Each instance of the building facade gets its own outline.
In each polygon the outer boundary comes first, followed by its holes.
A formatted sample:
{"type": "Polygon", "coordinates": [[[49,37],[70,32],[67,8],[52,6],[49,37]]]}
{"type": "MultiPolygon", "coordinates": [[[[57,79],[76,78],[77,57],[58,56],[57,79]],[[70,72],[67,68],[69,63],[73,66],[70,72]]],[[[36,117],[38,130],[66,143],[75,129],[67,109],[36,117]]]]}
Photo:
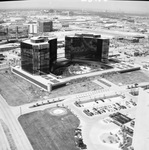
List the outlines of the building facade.
{"type": "Polygon", "coordinates": [[[6,39],[11,39],[24,38],[28,37],[28,26],[26,25],[21,24],[19,25],[12,24],[12,25],[0,27],[0,38],[1,40],[6,39]]]}
{"type": "Polygon", "coordinates": [[[43,33],[46,32],[51,32],[53,29],[53,22],[51,21],[39,21],[39,25],[38,23],[39,27],[39,32],[43,33]]]}
{"type": "Polygon", "coordinates": [[[21,65],[22,69],[32,74],[48,74],[51,72],[53,64],[56,61],[57,57],[57,39],[55,38],[49,39],[47,38],[40,37],[36,38],[32,38],[32,39],[21,42],[21,65]]]}
{"type": "Polygon", "coordinates": [[[37,34],[38,32],[37,24],[35,23],[32,23],[28,24],[28,32],[31,34],[37,34]]]}
{"type": "Polygon", "coordinates": [[[108,59],[109,47],[109,39],[100,38],[102,37],[100,35],[90,34],[76,34],[73,36],[66,36],[65,39],[65,57],[68,59],[82,59],[96,61],[106,61],[108,59]]]}

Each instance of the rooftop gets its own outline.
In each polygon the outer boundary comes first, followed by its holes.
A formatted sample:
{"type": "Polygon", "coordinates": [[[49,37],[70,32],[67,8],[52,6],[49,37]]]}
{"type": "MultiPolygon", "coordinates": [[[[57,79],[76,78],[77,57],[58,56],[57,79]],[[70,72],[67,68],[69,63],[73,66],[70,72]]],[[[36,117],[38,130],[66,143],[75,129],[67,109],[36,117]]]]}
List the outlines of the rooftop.
{"type": "Polygon", "coordinates": [[[40,20],[39,22],[45,23],[50,22],[52,22],[52,20],[40,20]]]}
{"type": "Polygon", "coordinates": [[[53,39],[56,39],[56,37],[43,37],[37,36],[39,37],[33,37],[30,39],[28,39],[22,42],[25,43],[38,46],[41,45],[49,45],[48,42],[49,41],[53,39]]]}
{"type": "Polygon", "coordinates": [[[101,35],[100,34],[92,33],[74,33],[76,34],[68,35],[68,37],[83,37],[90,38],[103,39],[108,39],[110,38],[101,37],[101,35]]]}

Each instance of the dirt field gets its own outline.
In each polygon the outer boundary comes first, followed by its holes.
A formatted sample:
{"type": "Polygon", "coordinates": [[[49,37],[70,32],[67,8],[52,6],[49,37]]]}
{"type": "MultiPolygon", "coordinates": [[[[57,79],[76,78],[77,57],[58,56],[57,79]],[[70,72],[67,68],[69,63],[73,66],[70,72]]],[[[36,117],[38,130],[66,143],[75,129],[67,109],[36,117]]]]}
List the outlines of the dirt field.
{"type": "MultiPolygon", "coordinates": [[[[101,89],[101,87],[95,83],[92,82],[92,80],[101,78],[100,77],[100,76],[91,77],[72,81],[69,85],[54,90],[50,93],[44,91],[23,79],[13,74],[9,71],[0,71],[0,92],[4,98],[5,98],[9,105],[16,106],[22,105],[23,104],[37,101],[42,100],[46,97],[47,98],[55,98],[60,96],[64,96],[68,95],[73,94],[90,91],[97,90],[101,89]]],[[[116,84],[122,83],[123,85],[137,83],[143,82],[147,82],[149,81],[149,77],[148,72],[142,71],[135,71],[133,72],[120,74],[110,75],[106,75],[103,77],[116,84]]]]}
{"type": "Polygon", "coordinates": [[[92,79],[94,79],[94,77],[89,77],[88,79],[84,79],[79,81],[80,80],[76,81],[73,82],[69,84],[71,85],[69,85],[65,86],[61,88],[57,89],[53,91],[52,92],[50,96],[51,97],[62,96],[66,95],[79,93],[84,92],[90,91],[97,90],[101,89],[101,87],[95,83],[92,82],[92,79]]]}
{"type": "Polygon", "coordinates": [[[139,71],[135,71],[126,73],[118,74],[104,76],[104,78],[112,82],[114,82],[112,83],[119,85],[117,84],[122,83],[124,85],[138,83],[145,82],[149,82],[149,74],[147,74],[147,72],[141,70],[139,71]]]}
{"type": "Polygon", "coordinates": [[[0,71],[0,92],[4,98],[5,98],[9,105],[16,106],[31,102],[42,100],[45,96],[49,98],[53,98],[61,96],[65,96],[71,94],[72,94],[94,90],[101,89],[101,87],[91,81],[90,78],[85,79],[76,81],[73,82],[68,85],[58,89],[54,90],[50,93],[40,90],[41,89],[23,79],[15,75],[9,71],[7,71],[7,72],[3,70],[4,71],[0,71]]]}
{"type": "Polygon", "coordinates": [[[79,120],[68,110],[67,109],[67,114],[59,116],[54,116],[50,114],[50,109],[45,109],[47,110],[35,112],[21,116],[20,118],[19,116],[19,121],[21,124],[32,145],[34,150],[79,150],[79,149],[75,147],[74,134],[74,129],[78,127],[79,125],[79,120]]]}
{"type": "Polygon", "coordinates": [[[39,96],[46,95],[45,91],[44,93],[37,87],[33,85],[21,78],[11,73],[12,72],[8,70],[6,71],[2,70],[4,71],[0,71],[0,91],[1,95],[5,98],[9,105],[10,105],[14,106],[23,104],[28,103],[33,101],[37,101],[40,100],[41,97],[39,96]]]}

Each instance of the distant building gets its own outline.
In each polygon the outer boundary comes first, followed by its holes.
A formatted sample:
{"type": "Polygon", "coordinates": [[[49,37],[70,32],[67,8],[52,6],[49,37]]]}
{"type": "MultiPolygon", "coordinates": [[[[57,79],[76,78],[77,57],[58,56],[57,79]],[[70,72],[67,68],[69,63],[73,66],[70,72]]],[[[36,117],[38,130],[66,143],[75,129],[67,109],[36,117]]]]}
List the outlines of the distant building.
{"type": "Polygon", "coordinates": [[[35,34],[39,32],[38,31],[37,24],[30,24],[28,25],[29,29],[29,33],[31,34],[35,34]]]}
{"type": "Polygon", "coordinates": [[[146,38],[144,37],[146,36],[137,35],[139,36],[133,36],[133,38],[142,39],[146,38]]]}
{"type": "Polygon", "coordinates": [[[12,25],[1,27],[0,30],[0,39],[4,39],[2,40],[7,39],[9,39],[7,40],[12,39],[24,38],[28,37],[28,26],[26,25],[20,24],[22,25],[10,24],[12,25]]]}
{"type": "Polygon", "coordinates": [[[6,27],[2,26],[0,26],[0,36],[3,36],[8,34],[8,31],[6,27]]]}
{"type": "Polygon", "coordinates": [[[0,24],[2,24],[6,22],[4,20],[0,20],[0,24]]]}
{"type": "Polygon", "coordinates": [[[6,57],[2,54],[0,54],[0,60],[4,60],[5,58],[6,57]]]}
{"type": "Polygon", "coordinates": [[[69,23],[62,23],[62,27],[69,27],[69,23]]]}
{"type": "Polygon", "coordinates": [[[108,60],[109,46],[109,39],[100,38],[102,37],[98,34],[79,34],[79,33],[72,36],[66,36],[65,39],[65,57],[68,59],[82,59],[96,61],[102,61],[104,62],[108,60]]]}
{"type": "Polygon", "coordinates": [[[133,43],[139,43],[139,38],[130,37],[126,37],[125,40],[126,41],[133,43]]]}
{"type": "Polygon", "coordinates": [[[23,70],[32,74],[46,74],[50,73],[53,67],[52,67],[54,62],[56,61],[57,57],[57,38],[48,39],[47,37],[35,37],[28,40],[21,42],[21,66],[23,70]]]}
{"type": "Polygon", "coordinates": [[[28,33],[31,34],[37,34],[38,33],[38,29],[37,24],[35,21],[34,23],[31,22],[26,24],[28,27],[28,33]]]}
{"type": "Polygon", "coordinates": [[[39,32],[43,32],[41,33],[46,32],[51,32],[53,29],[53,22],[51,21],[39,21],[39,25],[38,23],[39,27],[39,32]]]}

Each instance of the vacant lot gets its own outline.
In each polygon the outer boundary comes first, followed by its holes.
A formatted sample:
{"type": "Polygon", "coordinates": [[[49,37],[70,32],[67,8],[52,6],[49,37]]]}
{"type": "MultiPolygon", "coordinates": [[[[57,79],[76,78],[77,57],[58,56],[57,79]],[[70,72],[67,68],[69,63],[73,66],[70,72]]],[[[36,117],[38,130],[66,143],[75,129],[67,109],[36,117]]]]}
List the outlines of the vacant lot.
{"type": "Polygon", "coordinates": [[[63,87],[55,90],[53,91],[52,92],[50,96],[51,97],[61,96],[65,96],[71,94],[75,94],[85,92],[96,90],[102,89],[102,87],[98,85],[97,84],[92,82],[92,80],[95,78],[93,77],[87,77],[89,78],[79,79],[75,80],[77,81],[73,81],[68,85],[63,87]]]}
{"type": "Polygon", "coordinates": [[[139,71],[135,71],[126,73],[118,74],[105,75],[104,78],[105,78],[110,81],[116,84],[117,84],[121,83],[125,85],[130,84],[145,82],[149,82],[149,74],[146,72],[141,70],[139,71]]]}
{"type": "Polygon", "coordinates": [[[42,95],[46,95],[46,92],[42,92],[39,88],[31,84],[25,80],[15,75],[9,70],[1,71],[0,72],[0,94],[5,98],[8,103],[9,104],[13,106],[18,105],[19,105],[27,103],[34,101],[40,100],[42,95]]]}
{"type": "Polygon", "coordinates": [[[42,100],[45,96],[48,98],[53,98],[61,96],[65,96],[70,94],[74,94],[82,92],[84,92],[92,90],[96,90],[101,89],[101,87],[91,81],[91,78],[87,78],[75,81],[74,81],[68,85],[61,88],[55,90],[50,93],[46,92],[42,90],[36,86],[17,76],[10,72],[12,71],[9,70],[1,70],[0,73],[0,94],[5,98],[9,105],[16,106],[31,102],[42,100]]]}
{"type": "MultiPolygon", "coordinates": [[[[42,90],[36,86],[19,77],[15,75],[9,70],[5,71],[5,70],[1,71],[0,72],[0,94],[5,98],[9,105],[16,106],[31,102],[42,100],[46,97],[47,98],[55,98],[60,96],[64,96],[72,94],[80,93],[90,91],[97,90],[101,89],[101,87],[95,83],[92,82],[92,80],[98,79],[102,78],[100,76],[96,76],[92,77],[79,79],[71,81],[69,85],[54,90],[50,93],[46,92],[42,90]]],[[[149,75],[147,71],[141,71],[135,71],[127,73],[118,74],[109,74],[102,76],[106,79],[116,84],[122,83],[123,85],[130,84],[144,82],[149,82],[149,75]]]]}
{"type": "Polygon", "coordinates": [[[60,116],[52,116],[49,111],[51,110],[49,109],[47,109],[43,111],[39,111],[24,115],[20,117],[19,116],[19,121],[21,124],[28,138],[32,145],[34,150],[79,150],[79,149],[75,147],[74,134],[74,129],[78,127],[79,126],[79,122],[78,118],[73,115],[69,110],[67,110],[67,114],[60,116]]]}

